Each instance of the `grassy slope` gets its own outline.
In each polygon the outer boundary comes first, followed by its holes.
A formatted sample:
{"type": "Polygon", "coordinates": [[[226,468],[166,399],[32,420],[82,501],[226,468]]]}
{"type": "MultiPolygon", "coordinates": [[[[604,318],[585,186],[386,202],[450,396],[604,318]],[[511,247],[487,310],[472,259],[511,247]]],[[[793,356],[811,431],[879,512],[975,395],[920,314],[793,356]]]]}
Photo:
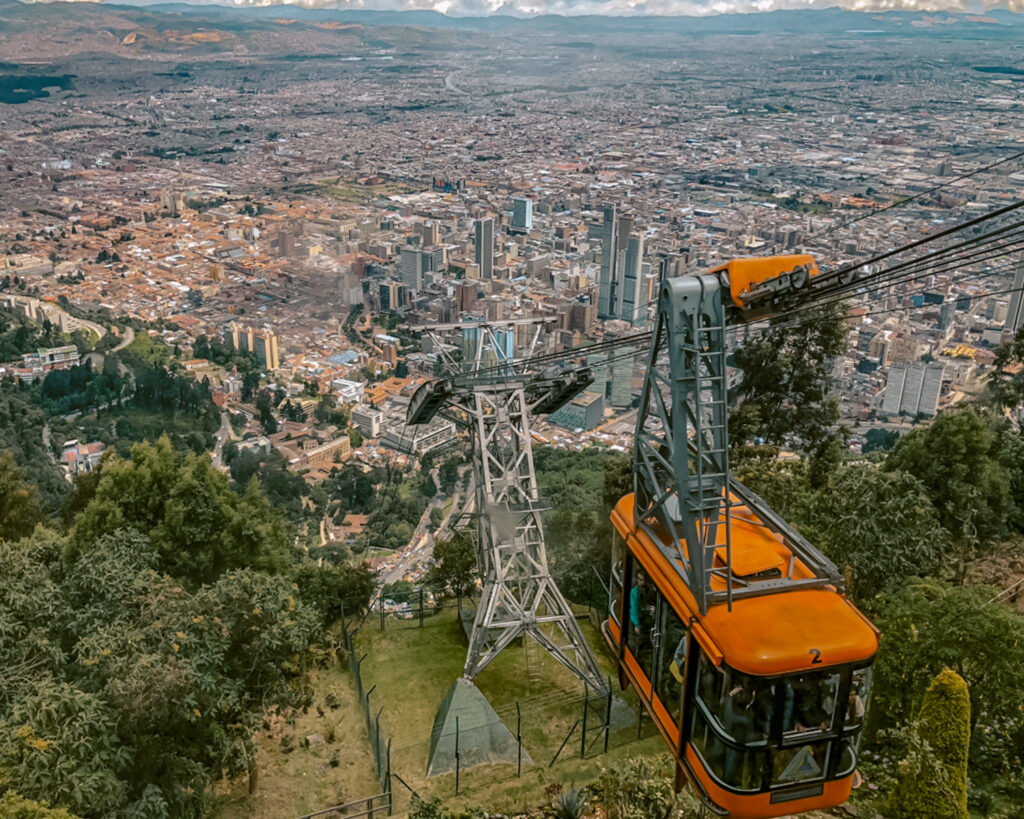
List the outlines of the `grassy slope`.
{"type": "MultiPolygon", "coordinates": [[[[392,737],[392,768],[421,795],[437,796],[452,807],[479,806],[489,810],[507,811],[539,805],[545,800],[544,787],[552,782],[581,785],[596,777],[601,767],[627,757],[664,753],[662,739],[651,735],[651,722],[645,721],[644,741],[636,742],[636,726],[625,728],[611,738],[609,755],[595,755],[602,745],[595,730],[588,731],[588,745],[596,741],[586,760],[579,759],[580,737],[578,728],[554,767],[547,767],[574,722],[581,716],[582,684],[545,653],[531,650],[530,659],[536,670],[529,674],[525,647],[515,644],[506,649],[475,681],[513,734],[515,730],[515,701],[521,702],[523,744],[533,763],[524,762],[522,778],[517,779],[513,765],[482,766],[461,772],[460,797],[454,797],[454,774],[427,779],[425,775],[430,733],[437,709],[462,670],[467,645],[452,610],[427,620],[423,629],[398,630],[398,624],[409,625],[414,621],[388,621],[391,630],[381,633],[375,621],[368,620],[358,640],[357,651],[368,654],[363,665],[364,685],[377,686],[371,698],[373,710],[385,705],[383,721],[392,737]]],[[[613,675],[613,667],[598,643],[598,634],[587,622],[581,624],[606,674],[613,675]]],[[[600,709],[591,709],[591,721],[600,709]]],[[[635,699],[625,697],[635,709],[635,699]]]]}
{"type": "Polygon", "coordinates": [[[296,714],[294,727],[281,718],[269,719],[270,729],[261,731],[257,738],[259,782],[256,794],[248,795],[248,783],[245,777],[227,784],[219,794],[220,803],[215,815],[219,819],[275,819],[309,813],[379,792],[364,722],[350,674],[346,665],[314,673],[315,703],[306,714],[296,714]],[[318,733],[329,740],[334,727],[334,740],[318,746],[305,747],[305,737],[318,733]],[[331,709],[324,701],[331,694],[337,698],[337,708],[331,709]],[[294,751],[283,751],[282,742],[285,736],[294,751]],[[329,762],[337,752],[339,765],[333,768],[329,762]],[[319,716],[317,705],[324,711],[324,717],[319,716]]]}

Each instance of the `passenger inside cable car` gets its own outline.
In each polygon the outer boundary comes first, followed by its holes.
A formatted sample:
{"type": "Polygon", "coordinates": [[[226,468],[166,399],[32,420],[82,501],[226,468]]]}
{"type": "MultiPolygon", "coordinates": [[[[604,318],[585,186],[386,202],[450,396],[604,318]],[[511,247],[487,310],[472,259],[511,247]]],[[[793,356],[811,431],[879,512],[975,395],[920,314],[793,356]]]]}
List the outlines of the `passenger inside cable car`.
{"type": "Polygon", "coordinates": [[[623,663],[632,684],[647,703],[663,735],[679,752],[682,759],[689,744],[716,786],[736,794],[767,792],[841,779],[853,774],[871,680],[870,665],[853,663],[816,669],[808,667],[773,676],[757,676],[732,669],[726,660],[715,663],[694,637],[692,626],[698,619],[690,612],[679,613],[645,573],[632,553],[622,554],[620,544],[613,566],[609,617],[622,641],[623,663]]]}

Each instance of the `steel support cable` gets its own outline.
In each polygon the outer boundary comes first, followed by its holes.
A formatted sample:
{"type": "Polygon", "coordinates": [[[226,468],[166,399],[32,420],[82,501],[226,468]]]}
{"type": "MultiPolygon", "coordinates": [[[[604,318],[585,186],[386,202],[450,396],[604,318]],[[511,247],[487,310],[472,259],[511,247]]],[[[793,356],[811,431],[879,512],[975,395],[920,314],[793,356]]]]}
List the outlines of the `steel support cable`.
{"type": "Polygon", "coordinates": [[[846,273],[853,272],[862,267],[874,264],[902,253],[961,231],[1014,211],[1024,207],[1024,200],[1020,200],[965,222],[927,236],[873,257],[865,261],[850,265],[837,271],[829,271],[829,276],[838,276],[846,273]]]}
{"type": "MultiPolygon", "coordinates": [[[[878,272],[883,277],[878,281],[866,278],[859,281],[861,286],[844,291],[832,297],[811,300],[803,304],[775,314],[770,320],[781,325],[787,317],[798,315],[817,308],[838,304],[846,300],[850,295],[861,298],[891,287],[910,283],[945,273],[963,266],[974,267],[991,259],[1024,250],[1024,229],[1003,242],[946,257],[938,256],[914,260],[895,275],[882,275],[894,273],[890,268],[878,272]]],[[[979,271],[965,271],[964,276],[950,279],[956,281],[979,271]]]]}
{"type": "MultiPolygon", "coordinates": [[[[1024,250],[1024,228],[1004,242],[945,257],[939,256],[914,260],[900,271],[885,269],[879,274],[887,274],[878,281],[866,278],[858,281],[859,287],[852,287],[826,298],[815,299],[772,315],[770,320],[785,319],[790,316],[797,315],[819,307],[825,307],[843,302],[850,296],[861,298],[891,287],[918,281],[964,266],[974,267],[991,259],[1024,250]]],[[[975,271],[967,271],[968,275],[975,271]]]]}
{"type": "MultiPolygon", "coordinates": [[[[752,332],[758,336],[763,336],[774,329],[786,329],[814,323],[817,319],[813,317],[793,318],[779,326],[774,324],[760,328],[753,328],[752,332]]],[[[909,312],[934,305],[900,305],[900,306],[869,311],[863,314],[859,318],[902,312],[909,312]]],[[[983,298],[1019,292],[1024,288],[1011,288],[989,292],[967,296],[958,296],[958,300],[974,301],[983,298]]],[[[609,357],[603,364],[609,364],[623,359],[634,358],[642,351],[630,350],[609,357]]],[[[1011,262],[981,274],[978,279],[983,280],[1013,267],[1015,263],[1011,262]]],[[[544,383],[550,379],[538,378],[534,383],[544,383]]],[[[640,339],[635,340],[638,344],[640,339]]]]}
{"type": "Polygon", "coordinates": [[[894,202],[845,222],[832,225],[808,238],[816,239],[826,236],[834,231],[857,223],[892,209],[903,206],[918,199],[947,188],[959,182],[990,170],[1004,164],[1024,157],[1024,150],[966,173],[907,198],[894,202]]]}
{"type": "MultiPolygon", "coordinates": [[[[787,321],[777,325],[773,324],[754,328],[750,331],[752,335],[763,336],[774,330],[781,329],[787,329],[813,323],[817,318],[808,316],[800,318],[792,318],[787,321]]],[[[869,310],[857,317],[862,318],[878,315],[922,309],[937,305],[900,305],[892,308],[883,308],[876,310],[869,310]]],[[[957,300],[964,300],[971,301],[981,298],[1017,292],[1024,288],[1011,288],[1006,290],[992,291],[980,294],[957,296],[957,300]]],[[[977,280],[981,281],[1015,267],[1016,262],[1010,262],[977,275],[977,280]]]]}
{"type": "Polygon", "coordinates": [[[577,347],[562,351],[539,354],[531,357],[519,359],[513,359],[500,365],[480,369],[470,373],[459,373],[451,379],[457,383],[461,380],[467,379],[471,380],[476,376],[506,370],[510,367],[527,365],[531,366],[554,362],[563,359],[605,352],[616,347],[631,343],[643,343],[650,339],[650,331],[643,331],[633,334],[604,340],[591,345],[577,347]]]}
{"type": "MultiPolygon", "coordinates": [[[[925,257],[919,257],[862,277],[846,285],[836,285],[820,293],[804,305],[781,313],[777,317],[797,314],[824,305],[822,299],[855,290],[870,293],[871,289],[864,290],[865,286],[871,284],[877,279],[914,265],[933,264],[941,257],[959,249],[968,247],[1024,225],[1022,221],[982,236],[966,240],[959,245],[941,249],[925,257]]],[[[484,374],[505,370],[510,366],[533,366],[585,355],[600,353],[620,346],[641,344],[651,340],[651,330],[598,342],[592,345],[505,362],[500,365],[454,376],[452,380],[469,379],[484,374]]],[[[831,277],[849,273],[991,220],[1024,207],[1023,199],[942,231],[922,238],[858,263],[827,274],[831,277]]],[[[883,286],[891,286],[899,282],[895,279],[883,286]]]]}
{"type": "MultiPolygon", "coordinates": [[[[920,256],[897,262],[879,271],[846,282],[826,283],[823,288],[810,294],[811,298],[825,298],[833,295],[855,290],[866,280],[872,280],[882,275],[891,275],[911,265],[924,264],[928,262],[973,246],[986,243],[1024,227],[1024,220],[1020,220],[996,229],[987,233],[965,239],[956,244],[948,245],[920,256]]],[[[834,273],[824,274],[836,278],[877,262],[871,261],[854,266],[850,265],[834,273]]]]}
{"type": "MultiPolygon", "coordinates": [[[[883,286],[891,286],[900,282],[903,278],[924,267],[941,263],[944,257],[959,253],[974,246],[989,243],[1003,235],[1024,227],[1024,219],[983,235],[970,238],[958,244],[945,247],[931,253],[900,262],[894,265],[860,277],[847,283],[834,285],[810,295],[804,304],[778,312],[774,317],[782,317],[824,304],[829,297],[854,292],[866,293],[875,291],[883,286]]],[[[858,268],[872,264],[875,260],[869,260],[856,265],[843,268],[830,276],[854,271],[858,268]]],[[[909,249],[912,245],[908,245],[903,248],[875,258],[891,256],[909,249]]],[[[843,299],[832,299],[832,303],[843,299]]],[[[965,258],[970,254],[964,254],[965,258]]]]}

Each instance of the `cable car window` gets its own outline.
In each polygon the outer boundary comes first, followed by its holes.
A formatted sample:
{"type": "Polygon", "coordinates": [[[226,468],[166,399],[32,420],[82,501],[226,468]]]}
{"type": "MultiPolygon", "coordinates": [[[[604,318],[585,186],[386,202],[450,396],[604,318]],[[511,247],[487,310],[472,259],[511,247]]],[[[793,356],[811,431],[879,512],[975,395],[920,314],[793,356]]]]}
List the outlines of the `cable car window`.
{"type": "Polygon", "coordinates": [[[840,756],[838,768],[836,776],[840,778],[847,776],[853,772],[856,766],[861,734],[856,735],[842,740],[840,746],[840,756]]]}
{"type": "Polygon", "coordinates": [[[775,685],[773,681],[735,671],[725,666],[715,667],[702,652],[700,657],[698,695],[707,711],[725,735],[742,744],[756,744],[766,742],[769,736],[774,711],[775,685]]]}
{"type": "Polygon", "coordinates": [[[609,588],[609,613],[614,622],[620,625],[620,602],[622,593],[624,564],[622,540],[618,533],[614,531],[613,535],[611,581],[609,588]]]}
{"type": "Polygon", "coordinates": [[[777,786],[793,784],[823,778],[827,770],[829,750],[832,743],[826,740],[790,748],[778,749],[774,750],[772,784],[777,786]]]}
{"type": "Polygon", "coordinates": [[[682,621],[662,596],[661,601],[661,620],[660,627],[658,673],[655,682],[655,691],[677,724],[680,712],[687,646],[689,635],[682,621]]]}
{"type": "Polygon", "coordinates": [[[652,634],[654,627],[655,604],[657,595],[656,590],[641,568],[637,566],[634,580],[631,588],[628,607],[630,624],[629,633],[630,637],[629,646],[642,669],[649,673],[652,650],[652,634]]]}
{"type": "Polygon", "coordinates": [[[845,726],[848,729],[860,728],[863,722],[871,690],[872,674],[872,667],[856,669],[852,673],[850,691],[846,709],[845,726]]]}
{"type": "Polygon", "coordinates": [[[760,792],[767,751],[762,749],[734,747],[719,736],[718,730],[708,721],[707,717],[700,708],[694,710],[693,730],[691,742],[704,762],[706,768],[722,783],[736,790],[760,792]]]}
{"type": "Polygon", "coordinates": [[[790,734],[798,734],[831,730],[836,706],[840,680],[840,673],[795,674],[784,679],[785,689],[783,719],[783,732],[790,734]]]}

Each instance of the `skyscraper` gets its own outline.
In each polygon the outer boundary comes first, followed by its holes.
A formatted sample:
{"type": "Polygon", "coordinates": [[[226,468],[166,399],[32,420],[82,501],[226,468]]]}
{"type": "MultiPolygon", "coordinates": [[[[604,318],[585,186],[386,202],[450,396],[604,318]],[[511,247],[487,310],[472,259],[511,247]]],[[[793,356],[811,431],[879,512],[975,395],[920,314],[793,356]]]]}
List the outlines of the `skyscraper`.
{"type": "Polygon", "coordinates": [[[525,233],[529,233],[532,229],[532,200],[524,197],[517,197],[513,199],[513,215],[511,228],[512,232],[525,233]]]}
{"type": "Polygon", "coordinates": [[[494,235],[492,217],[476,220],[475,229],[475,261],[479,267],[480,278],[487,279],[493,278],[494,235]]]}
{"type": "Polygon", "coordinates": [[[271,330],[263,330],[253,334],[254,349],[253,351],[262,365],[269,370],[274,370],[279,368],[280,364],[276,334],[271,330]]]}
{"type": "Polygon", "coordinates": [[[601,263],[599,279],[598,300],[598,319],[617,318],[616,310],[618,301],[616,274],[618,253],[617,210],[615,205],[605,207],[603,214],[603,226],[600,234],[601,240],[601,263]]]}
{"type": "Polygon", "coordinates": [[[618,314],[621,319],[635,325],[641,322],[647,315],[640,316],[643,299],[641,294],[644,240],[640,234],[631,234],[628,239],[622,272],[621,301],[618,314]]]}
{"type": "Polygon", "coordinates": [[[409,291],[419,291],[422,287],[425,264],[421,249],[407,245],[401,248],[401,281],[409,291]]]}
{"type": "Polygon", "coordinates": [[[1013,291],[1004,327],[1010,330],[1015,334],[1024,326],[1024,254],[1022,254],[1018,262],[1013,285],[1013,291]]]}
{"type": "Polygon", "coordinates": [[[618,214],[615,205],[605,207],[600,234],[602,249],[598,297],[598,317],[602,319],[621,319],[634,324],[644,321],[647,313],[640,307],[644,302],[642,297],[644,244],[642,235],[634,233],[634,217],[630,214],[618,214]]]}

